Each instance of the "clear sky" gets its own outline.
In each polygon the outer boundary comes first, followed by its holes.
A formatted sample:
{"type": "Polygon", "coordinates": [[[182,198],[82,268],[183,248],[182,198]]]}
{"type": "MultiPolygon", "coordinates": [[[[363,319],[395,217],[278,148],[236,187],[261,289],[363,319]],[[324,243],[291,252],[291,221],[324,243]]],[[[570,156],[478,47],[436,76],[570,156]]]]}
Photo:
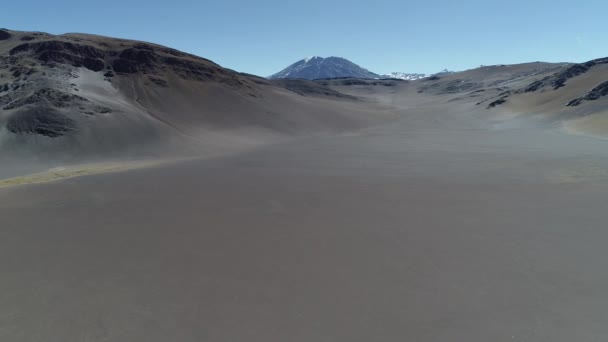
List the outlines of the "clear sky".
{"type": "Polygon", "coordinates": [[[344,57],[377,73],[396,71],[430,73],[443,69],[462,70],[484,65],[517,63],[530,61],[577,62],[608,56],[608,0],[509,0],[460,0],[239,0],[197,1],[175,0],[107,0],[103,1],[73,0],[16,0],[3,2],[0,9],[0,27],[18,30],[33,30],[53,33],[80,32],[143,40],[162,44],[208,58],[226,67],[245,72],[266,76],[278,71],[298,60],[312,55],[344,57]]]}

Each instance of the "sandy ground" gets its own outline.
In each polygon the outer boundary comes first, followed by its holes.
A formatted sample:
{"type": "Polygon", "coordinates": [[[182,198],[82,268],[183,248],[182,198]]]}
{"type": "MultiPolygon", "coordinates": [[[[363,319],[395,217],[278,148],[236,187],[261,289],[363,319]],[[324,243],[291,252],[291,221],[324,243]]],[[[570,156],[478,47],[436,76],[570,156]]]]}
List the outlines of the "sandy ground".
{"type": "Polygon", "coordinates": [[[608,284],[606,265],[608,171],[608,141],[531,127],[496,129],[455,107],[453,112],[412,111],[399,122],[354,133],[300,139],[233,155],[26,185],[0,188],[0,341],[479,341],[602,341],[608,337],[605,288],[608,284]]]}
{"type": "Polygon", "coordinates": [[[137,161],[105,163],[79,164],[62,167],[53,168],[39,173],[28,174],[21,176],[0,179],[0,188],[35,184],[52,182],[77,177],[92,175],[101,173],[122,172],[134,169],[149,167],[170,163],[171,161],[151,160],[149,161],[137,161]]]}

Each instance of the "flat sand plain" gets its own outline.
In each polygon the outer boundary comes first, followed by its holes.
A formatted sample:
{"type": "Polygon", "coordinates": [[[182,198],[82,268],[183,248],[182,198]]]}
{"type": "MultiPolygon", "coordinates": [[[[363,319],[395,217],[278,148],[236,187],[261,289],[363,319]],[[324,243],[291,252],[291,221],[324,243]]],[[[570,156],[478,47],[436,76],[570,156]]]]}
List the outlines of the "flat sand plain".
{"type": "Polygon", "coordinates": [[[463,111],[435,112],[430,109],[406,114],[400,121],[351,133],[299,139],[238,154],[107,173],[95,173],[48,182],[0,188],[0,340],[5,341],[549,341],[600,341],[608,338],[606,249],[608,213],[608,141],[529,126],[499,128],[463,111]]]}

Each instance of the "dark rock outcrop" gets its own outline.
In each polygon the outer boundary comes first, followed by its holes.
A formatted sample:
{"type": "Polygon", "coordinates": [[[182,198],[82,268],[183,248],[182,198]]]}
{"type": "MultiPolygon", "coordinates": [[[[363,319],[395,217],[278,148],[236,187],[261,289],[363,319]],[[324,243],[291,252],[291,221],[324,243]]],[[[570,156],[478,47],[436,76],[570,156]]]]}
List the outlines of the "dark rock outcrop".
{"type": "Polygon", "coordinates": [[[128,48],[122,51],[112,63],[113,71],[120,74],[149,73],[159,73],[165,70],[171,70],[184,79],[188,79],[201,81],[216,80],[222,80],[227,83],[241,84],[236,77],[228,78],[229,74],[216,66],[201,58],[196,57],[188,58],[182,58],[187,55],[171,49],[155,49],[154,47],[140,44],[137,48],[128,48]]]}
{"type": "Polygon", "coordinates": [[[136,49],[151,51],[156,51],[177,57],[196,57],[195,56],[173,49],[165,47],[154,45],[143,43],[139,43],[132,46],[136,49]]]}
{"type": "Polygon", "coordinates": [[[9,110],[29,105],[38,104],[42,104],[59,108],[67,108],[78,102],[88,102],[87,98],[53,89],[46,88],[38,90],[29,96],[20,98],[14,101],[9,102],[8,105],[3,108],[5,110],[9,110]]]}
{"type": "Polygon", "coordinates": [[[15,134],[33,134],[45,136],[51,138],[55,138],[63,136],[72,131],[76,128],[76,123],[65,115],[58,111],[50,108],[37,107],[33,108],[29,108],[13,115],[8,120],[6,127],[9,131],[15,134]]]}
{"type": "Polygon", "coordinates": [[[545,83],[542,81],[538,81],[534,82],[523,89],[523,92],[527,93],[531,92],[535,92],[545,86],[545,83]]]}
{"type": "Polygon", "coordinates": [[[573,100],[568,103],[567,106],[577,106],[584,102],[585,101],[593,101],[599,99],[603,97],[608,96],[608,81],[599,85],[588,92],[586,96],[579,98],[573,100]]]}
{"type": "Polygon", "coordinates": [[[571,66],[565,70],[557,73],[540,81],[536,81],[519,91],[520,92],[535,92],[549,85],[553,86],[553,90],[557,90],[565,86],[567,82],[571,79],[586,73],[595,66],[608,63],[608,58],[601,58],[579,64],[576,64],[571,66]]]}
{"type": "Polygon", "coordinates": [[[567,103],[566,106],[572,107],[580,105],[584,100],[584,98],[577,98],[567,103]]]}
{"type": "MultiPolygon", "coordinates": [[[[128,45],[118,40],[111,44],[107,42],[98,42],[77,37],[62,37],[53,40],[52,36],[40,41],[31,41],[23,43],[11,49],[8,57],[16,59],[27,58],[32,58],[40,62],[42,66],[68,65],[75,67],[83,67],[96,72],[107,70],[105,74],[106,78],[112,77],[116,74],[121,75],[128,75],[138,73],[157,75],[161,75],[170,70],[182,79],[201,81],[216,81],[234,86],[240,86],[248,82],[244,79],[208,60],[173,49],[152,44],[138,42],[132,45],[128,45]]],[[[21,77],[27,70],[14,70],[14,78],[21,77]]],[[[35,39],[36,33],[28,35],[35,39]]]]}
{"type": "Polygon", "coordinates": [[[608,82],[604,82],[590,91],[585,98],[587,100],[596,100],[600,98],[608,95],[608,82]]]}
{"type": "Polygon", "coordinates": [[[570,79],[583,74],[587,72],[594,64],[591,62],[587,62],[589,63],[575,65],[569,68],[563,72],[556,75],[556,79],[552,83],[554,90],[558,89],[565,86],[566,82],[570,79]]]}
{"type": "Polygon", "coordinates": [[[179,75],[183,78],[187,79],[206,80],[210,80],[215,78],[217,70],[206,65],[201,63],[196,62],[186,59],[171,57],[167,57],[164,62],[169,66],[179,75]]]}
{"type": "Polygon", "coordinates": [[[148,77],[149,80],[154,84],[161,87],[168,87],[168,83],[166,80],[156,77],[148,77]]]}
{"type": "Polygon", "coordinates": [[[103,60],[95,58],[91,58],[87,57],[82,62],[82,66],[83,66],[88,69],[97,72],[105,69],[105,64],[103,60]]]}
{"type": "Polygon", "coordinates": [[[8,32],[4,30],[0,30],[0,41],[5,40],[6,40],[10,39],[12,35],[8,32]]]}
{"type": "Polygon", "coordinates": [[[112,66],[113,70],[117,73],[128,74],[132,74],[138,72],[138,67],[136,62],[131,61],[123,59],[117,59],[113,62],[112,66]]]}
{"type": "Polygon", "coordinates": [[[120,53],[119,58],[114,61],[112,66],[113,66],[114,71],[118,73],[131,74],[138,72],[148,72],[155,69],[155,63],[159,62],[159,57],[153,50],[133,48],[129,48],[124,50],[120,53]]]}
{"type": "Polygon", "coordinates": [[[103,59],[105,56],[105,52],[92,46],[81,44],[76,44],[69,42],[50,40],[52,41],[46,41],[31,43],[25,43],[13,48],[10,52],[11,56],[23,54],[31,54],[40,61],[47,64],[53,63],[66,64],[76,67],[84,67],[93,71],[101,71],[106,67],[103,59]]]}
{"type": "Polygon", "coordinates": [[[507,101],[505,97],[503,97],[496,100],[494,101],[489,104],[487,108],[489,109],[494,108],[502,104],[506,103],[506,101],[507,101]]]}

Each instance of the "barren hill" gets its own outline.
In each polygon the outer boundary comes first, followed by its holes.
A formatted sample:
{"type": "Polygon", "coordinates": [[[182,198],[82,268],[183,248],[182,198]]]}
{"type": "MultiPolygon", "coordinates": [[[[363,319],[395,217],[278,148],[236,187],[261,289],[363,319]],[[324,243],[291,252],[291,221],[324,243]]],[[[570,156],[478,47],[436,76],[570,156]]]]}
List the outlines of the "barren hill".
{"type": "Polygon", "coordinates": [[[273,83],[257,77],[228,70],[206,59],[150,43],[82,34],[51,35],[44,33],[1,30],[0,45],[0,150],[15,153],[101,155],[140,152],[153,145],[181,144],[196,150],[201,142],[205,146],[226,147],[225,140],[255,143],[288,135],[350,129],[365,126],[380,118],[371,118],[367,108],[355,107],[345,113],[342,107],[354,106],[356,99],[314,84],[300,85],[273,83]]]}

